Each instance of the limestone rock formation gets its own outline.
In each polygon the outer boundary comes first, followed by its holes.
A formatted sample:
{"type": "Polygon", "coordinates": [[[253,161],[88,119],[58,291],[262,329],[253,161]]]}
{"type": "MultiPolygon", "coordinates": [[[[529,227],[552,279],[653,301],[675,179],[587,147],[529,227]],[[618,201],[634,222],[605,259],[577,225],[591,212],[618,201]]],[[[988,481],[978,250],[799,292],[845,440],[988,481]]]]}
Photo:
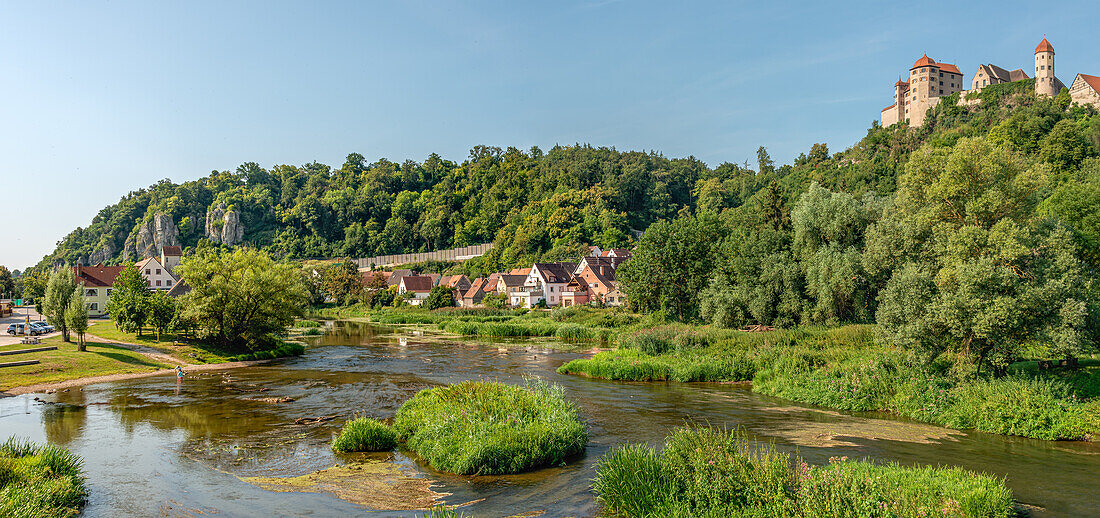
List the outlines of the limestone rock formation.
{"type": "Polygon", "coordinates": [[[207,211],[205,230],[207,239],[214,243],[220,243],[231,246],[241,243],[243,239],[244,229],[240,221],[240,213],[234,210],[228,210],[224,203],[220,203],[217,207],[207,211]]]}
{"type": "Polygon", "coordinates": [[[89,255],[86,263],[83,264],[92,265],[106,263],[114,258],[117,251],[112,240],[108,238],[94,251],[89,255]]]}
{"type": "Polygon", "coordinates": [[[139,260],[145,257],[159,256],[162,246],[180,246],[179,237],[179,231],[171,215],[161,212],[156,212],[152,219],[140,225],[126,240],[123,247],[123,255],[125,260],[139,260]]]}

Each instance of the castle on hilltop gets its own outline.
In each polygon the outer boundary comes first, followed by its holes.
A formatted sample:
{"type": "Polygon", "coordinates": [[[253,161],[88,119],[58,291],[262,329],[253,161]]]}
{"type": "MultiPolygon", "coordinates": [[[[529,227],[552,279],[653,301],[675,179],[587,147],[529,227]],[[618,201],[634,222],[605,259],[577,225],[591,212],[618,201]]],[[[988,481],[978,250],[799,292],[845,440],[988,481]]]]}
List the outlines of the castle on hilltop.
{"type": "MultiPolygon", "coordinates": [[[[963,90],[964,80],[963,75],[956,65],[936,62],[925,54],[911,66],[908,80],[899,79],[894,86],[894,104],[881,110],[881,123],[884,127],[907,120],[910,126],[919,128],[924,122],[927,110],[940,102],[941,98],[957,92],[964,92],[958,103],[967,104],[964,94],[980,92],[985,86],[1030,79],[1027,73],[1020,69],[1010,71],[992,64],[980,64],[972,80],[970,90],[963,90]]],[[[1043,38],[1034,52],[1035,95],[1055,96],[1066,86],[1055,75],[1055,50],[1047,39],[1043,38]]],[[[1078,74],[1069,89],[1072,102],[1092,105],[1100,109],[1100,77],[1078,74]]]]}

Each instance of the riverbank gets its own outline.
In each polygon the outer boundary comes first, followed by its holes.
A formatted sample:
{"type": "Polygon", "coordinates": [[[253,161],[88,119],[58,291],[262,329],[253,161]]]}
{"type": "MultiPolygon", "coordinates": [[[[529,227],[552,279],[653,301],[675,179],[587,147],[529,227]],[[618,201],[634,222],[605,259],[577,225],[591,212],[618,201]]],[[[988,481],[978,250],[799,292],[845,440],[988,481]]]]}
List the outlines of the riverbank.
{"type": "MultiPolygon", "coordinates": [[[[94,384],[158,376],[175,375],[175,368],[163,368],[146,372],[120,373],[82,377],[63,381],[39,383],[19,386],[0,392],[4,396],[15,396],[24,394],[57,391],[94,384]]],[[[211,371],[224,370],[267,364],[274,360],[255,360],[251,361],[227,362],[215,364],[189,364],[183,367],[186,374],[211,371]]]]}
{"type": "Polygon", "coordinates": [[[873,325],[850,325],[832,328],[812,327],[753,332],[663,322],[652,315],[637,315],[618,309],[579,307],[534,310],[449,308],[432,312],[410,307],[375,310],[355,306],[319,310],[315,315],[361,319],[383,325],[416,326],[424,330],[476,337],[553,337],[564,342],[616,348],[562,365],[559,372],[612,380],[652,382],[751,382],[755,392],[844,411],[884,411],[943,427],[1049,440],[1093,440],[1100,437],[1100,357],[1083,358],[1078,370],[1057,369],[1040,372],[1036,361],[1019,361],[1009,367],[1009,376],[998,378],[967,373],[948,358],[922,364],[911,354],[875,343],[873,325]]]}
{"type": "Polygon", "coordinates": [[[875,343],[870,325],[830,328],[811,328],[752,333],[677,325],[669,325],[620,335],[617,350],[598,353],[591,358],[574,360],[559,368],[559,372],[613,380],[636,381],[717,382],[751,381],[754,392],[845,411],[883,411],[950,428],[1050,440],[1092,440],[1100,436],[1100,361],[1084,359],[1080,370],[1038,372],[1034,362],[1016,362],[1006,377],[959,376],[948,362],[921,364],[906,353],[875,343]]]}

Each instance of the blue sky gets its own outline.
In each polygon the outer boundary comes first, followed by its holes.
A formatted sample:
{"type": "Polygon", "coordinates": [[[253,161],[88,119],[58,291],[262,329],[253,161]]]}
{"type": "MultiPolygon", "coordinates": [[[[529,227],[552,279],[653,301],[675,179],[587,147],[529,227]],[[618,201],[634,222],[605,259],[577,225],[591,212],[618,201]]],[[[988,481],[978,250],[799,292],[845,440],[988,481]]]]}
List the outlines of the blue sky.
{"type": "Polygon", "coordinates": [[[88,224],[97,211],[126,193],[165,178],[183,182],[251,160],[266,166],[320,161],[338,166],[351,151],[373,159],[421,160],[433,151],[460,162],[476,144],[527,147],[581,142],[699,158],[711,165],[749,160],[762,144],[783,164],[819,141],[838,151],[856,142],[891,99],[891,86],[925,52],[938,61],[958,64],[969,82],[979,62],[1030,71],[1034,47],[1045,34],[1056,48],[1058,76],[1068,84],[1077,72],[1100,74],[1100,55],[1094,34],[1100,2],[639,2],[635,1],[539,2],[5,2],[0,22],[0,186],[7,214],[0,226],[0,264],[19,269],[35,263],[68,231],[88,224]]]}

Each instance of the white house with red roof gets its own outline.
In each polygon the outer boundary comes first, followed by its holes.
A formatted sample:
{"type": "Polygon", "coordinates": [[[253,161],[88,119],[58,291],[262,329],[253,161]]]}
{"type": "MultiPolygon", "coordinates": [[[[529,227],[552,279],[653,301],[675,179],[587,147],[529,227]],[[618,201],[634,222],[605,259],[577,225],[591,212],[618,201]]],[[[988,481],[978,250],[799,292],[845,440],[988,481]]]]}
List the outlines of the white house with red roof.
{"type": "Polygon", "coordinates": [[[1081,105],[1090,105],[1100,110],[1100,76],[1095,76],[1079,73],[1077,75],[1069,88],[1069,92],[1073,103],[1081,105]]]}

